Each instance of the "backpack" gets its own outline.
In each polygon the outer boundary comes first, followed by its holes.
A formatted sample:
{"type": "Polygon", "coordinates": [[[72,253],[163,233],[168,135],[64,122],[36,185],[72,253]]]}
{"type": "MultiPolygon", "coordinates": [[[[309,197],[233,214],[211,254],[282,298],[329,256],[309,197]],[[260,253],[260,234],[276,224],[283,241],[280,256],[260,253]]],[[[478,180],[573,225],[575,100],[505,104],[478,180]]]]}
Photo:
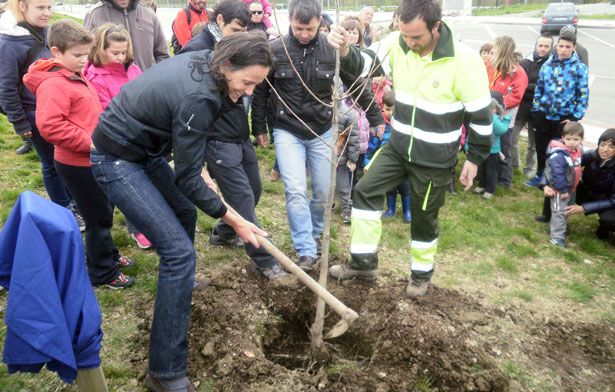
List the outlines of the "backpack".
{"type": "MultiPolygon", "coordinates": [[[[23,68],[27,65],[31,65],[36,59],[39,54],[44,47],[44,45],[41,45],[36,39],[33,45],[28,51],[24,63],[24,67],[20,68],[18,75],[19,79],[18,91],[18,95],[20,95],[23,87],[23,83],[22,79],[26,72],[23,72],[23,68]]],[[[6,115],[5,110],[0,106],[0,114],[6,115]]]]}
{"type": "MultiPolygon", "coordinates": [[[[173,32],[171,40],[171,45],[175,54],[178,54],[181,49],[182,49],[182,45],[180,45],[176,36],[173,28],[174,24],[174,20],[172,23],[172,30],[173,32]]],[[[190,8],[191,7],[187,6],[183,8],[183,9],[186,14],[187,18],[187,23],[189,27],[191,23],[191,15],[190,8]]]]}

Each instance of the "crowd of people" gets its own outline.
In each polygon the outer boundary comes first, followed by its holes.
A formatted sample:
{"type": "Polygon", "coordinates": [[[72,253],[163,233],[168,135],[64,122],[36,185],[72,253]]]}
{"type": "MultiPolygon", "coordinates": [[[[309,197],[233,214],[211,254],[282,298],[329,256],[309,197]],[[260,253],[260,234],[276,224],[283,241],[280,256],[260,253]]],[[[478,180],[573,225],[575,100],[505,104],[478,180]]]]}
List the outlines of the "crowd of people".
{"type": "Polygon", "coordinates": [[[374,10],[368,7],[334,25],[317,0],[291,0],[288,7],[290,30],[283,35],[272,25],[272,5],[266,0],[221,0],[209,11],[206,0],[190,0],[173,21],[172,55],[155,12],[156,4],[131,0],[102,0],[87,12],[83,25],[64,19],[49,26],[52,0],[9,0],[0,17],[0,104],[15,132],[31,143],[41,162],[44,186],[51,201],[70,209],[85,232],[86,265],[92,285],[118,289],[131,287],[135,280],[122,272],[136,263],[118,253],[111,236],[115,206],[125,215],[128,231],[141,249],[154,248],[160,258],[158,283],[151,335],[147,387],[154,391],[195,390],[186,376],[188,324],[192,291],[205,288],[209,281],[195,278],[196,254],[194,247],[197,208],[220,220],[210,234],[210,244],[245,248],[256,274],[271,281],[288,275],[259,244],[255,235],[267,235],[260,227],[255,210],[263,191],[255,148],[274,144],[277,160],[271,176],[284,182],[288,223],[299,267],[306,271],[317,269],[333,163],[342,222],[351,224],[350,261],[330,268],[330,275],[337,279],[377,280],[382,218],[394,218],[399,192],[404,221],[410,224],[410,277],[405,293],[410,298],[426,295],[434,271],[439,232],[438,215],[447,191],[456,195],[454,171],[460,151],[466,155],[459,179],[467,192],[478,174],[478,184],[472,191],[486,200],[494,197],[497,187],[510,188],[514,169],[522,166],[519,144],[521,129],[529,129],[524,171],[528,186],[540,187],[545,196],[542,214],[535,219],[551,224],[550,242],[565,247],[566,216],[582,213],[599,215],[598,238],[608,238],[615,229],[615,128],[603,132],[596,150],[584,151],[582,119],[589,103],[587,54],[582,58],[574,31],[564,27],[557,39],[543,33],[527,58],[517,52],[513,37],[502,36],[474,51],[454,38],[452,28],[442,20],[440,5],[432,0],[402,0],[387,29],[373,23],[374,10]],[[340,115],[338,140],[333,140],[332,121],[335,104],[340,115]],[[339,49],[341,60],[340,80],[335,80],[335,49],[339,49]],[[336,148],[340,159],[331,163],[331,148],[336,148]]]}

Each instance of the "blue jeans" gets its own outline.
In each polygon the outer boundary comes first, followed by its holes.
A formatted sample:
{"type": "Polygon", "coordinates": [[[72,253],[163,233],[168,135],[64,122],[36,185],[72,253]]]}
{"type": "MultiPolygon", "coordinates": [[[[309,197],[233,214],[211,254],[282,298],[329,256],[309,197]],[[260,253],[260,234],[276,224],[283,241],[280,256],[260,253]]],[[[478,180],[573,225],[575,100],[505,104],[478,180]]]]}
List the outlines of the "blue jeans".
{"type": "Polygon", "coordinates": [[[70,203],[70,196],[62,180],[58,174],[54,166],[54,146],[43,138],[40,134],[36,126],[35,115],[34,111],[26,112],[27,118],[32,128],[32,138],[30,139],[41,163],[43,182],[44,186],[51,201],[64,207],[68,207],[70,203]]]}
{"type": "Polygon", "coordinates": [[[128,162],[103,151],[91,149],[91,166],[95,179],[112,203],[116,205],[127,218],[134,223],[151,242],[160,258],[158,283],[150,339],[149,373],[156,378],[165,379],[185,376],[187,371],[188,341],[188,327],[190,315],[190,307],[196,261],[196,252],[193,244],[197,217],[195,207],[181,192],[174,183],[175,177],[174,173],[164,158],[158,157],[142,162],[128,162]]]}
{"type": "MultiPolygon", "coordinates": [[[[316,258],[316,247],[315,238],[319,238],[323,230],[325,205],[328,195],[331,170],[331,149],[318,138],[303,140],[282,129],[274,128],[275,148],[280,171],[285,187],[286,205],[292,239],[299,256],[310,256],[316,258]],[[306,170],[306,163],[310,170],[311,182],[311,197],[308,202],[306,170]]],[[[331,145],[332,132],[329,130],[320,136],[331,145]]]]}

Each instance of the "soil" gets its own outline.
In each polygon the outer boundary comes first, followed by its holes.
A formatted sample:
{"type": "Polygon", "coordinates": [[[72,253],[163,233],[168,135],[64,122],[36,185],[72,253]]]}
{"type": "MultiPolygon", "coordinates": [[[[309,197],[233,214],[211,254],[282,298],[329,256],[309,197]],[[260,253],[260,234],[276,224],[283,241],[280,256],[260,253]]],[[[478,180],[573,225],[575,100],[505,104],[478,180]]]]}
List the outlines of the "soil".
{"type": "MultiPolygon", "coordinates": [[[[404,297],[406,281],[385,275],[375,282],[329,282],[329,290],[345,304],[359,313],[360,317],[342,337],[324,341],[329,357],[316,362],[311,354],[309,328],[314,319],[316,296],[291,276],[272,282],[265,281],[236,263],[198,272],[213,278],[213,284],[206,290],[194,293],[189,342],[189,376],[195,383],[212,382],[215,390],[232,391],[507,391],[527,389],[528,381],[521,385],[518,379],[526,374],[506,367],[506,363],[523,363],[528,374],[552,380],[553,390],[586,390],[611,391],[615,383],[615,330],[612,325],[564,321],[535,316],[515,306],[487,307],[475,296],[431,285],[426,297],[414,301],[404,297]]],[[[142,321],[131,348],[133,365],[145,376],[149,334],[153,305],[152,301],[141,300],[134,307],[142,321]]],[[[325,330],[340,320],[339,316],[329,311],[325,324],[325,330]]]]}

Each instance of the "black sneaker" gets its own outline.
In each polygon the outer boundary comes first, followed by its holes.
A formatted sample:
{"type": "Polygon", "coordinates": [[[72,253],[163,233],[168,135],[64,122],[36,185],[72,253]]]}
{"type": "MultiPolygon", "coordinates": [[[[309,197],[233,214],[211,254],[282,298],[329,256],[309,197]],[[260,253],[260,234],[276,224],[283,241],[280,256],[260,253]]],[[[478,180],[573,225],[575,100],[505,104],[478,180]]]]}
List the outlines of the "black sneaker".
{"type": "Polygon", "coordinates": [[[120,257],[114,261],[118,264],[119,269],[120,268],[128,268],[132,267],[136,265],[136,262],[123,256],[118,256],[120,257]]]}
{"type": "Polygon", "coordinates": [[[213,230],[212,230],[209,241],[211,245],[221,246],[242,247],[246,244],[239,236],[235,235],[229,238],[224,238],[220,236],[213,230]]]}
{"type": "Polygon", "coordinates": [[[71,204],[67,207],[73,214],[78,224],[80,231],[83,232],[85,231],[85,222],[83,218],[78,211],[74,203],[72,201],[71,204]]]}
{"type": "Polygon", "coordinates": [[[268,280],[276,279],[288,275],[288,273],[286,272],[277,264],[269,268],[261,268],[257,266],[257,265],[253,263],[253,271],[257,274],[268,280]]]}
{"type": "Polygon", "coordinates": [[[18,155],[23,155],[29,153],[33,148],[32,144],[30,140],[31,139],[24,139],[23,142],[22,146],[21,146],[15,150],[15,153],[18,155]]]}
{"type": "Polygon", "coordinates": [[[320,256],[322,253],[322,243],[320,238],[314,238],[316,245],[317,256],[320,256]]]}
{"type": "Polygon", "coordinates": [[[105,284],[106,287],[113,289],[122,289],[131,287],[134,283],[134,278],[127,276],[122,273],[120,273],[120,274],[117,279],[116,279],[109,283],[105,284]]]}
{"type": "Polygon", "coordinates": [[[350,224],[351,222],[351,212],[349,211],[347,211],[342,214],[343,223],[346,224],[350,224]]]}
{"type": "Polygon", "coordinates": [[[297,264],[301,269],[307,272],[311,271],[313,270],[317,263],[315,258],[305,255],[307,256],[302,256],[299,258],[299,262],[297,264]]]}
{"type": "Polygon", "coordinates": [[[548,223],[550,222],[550,218],[543,215],[537,215],[539,216],[535,216],[535,221],[542,223],[548,223]]]}

